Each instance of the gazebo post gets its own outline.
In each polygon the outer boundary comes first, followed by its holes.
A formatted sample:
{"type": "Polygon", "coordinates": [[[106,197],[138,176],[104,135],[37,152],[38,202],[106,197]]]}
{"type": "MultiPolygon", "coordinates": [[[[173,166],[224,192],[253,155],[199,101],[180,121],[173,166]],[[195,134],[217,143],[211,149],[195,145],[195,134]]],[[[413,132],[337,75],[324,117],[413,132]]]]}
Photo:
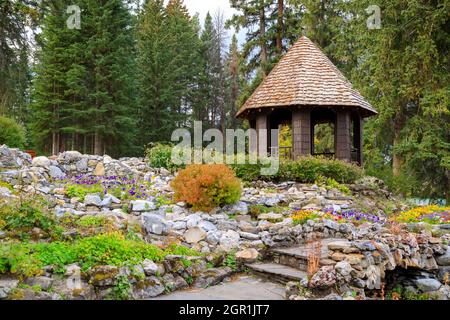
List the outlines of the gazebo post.
{"type": "Polygon", "coordinates": [[[256,130],[256,120],[254,119],[250,119],[249,121],[250,127],[249,146],[250,155],[251,154],[257,154],[258,150],[258,134],[256,130]]]}
{"type": "Polygon", "coordinates": [[[363,165],[363,120],[360,114],[358,112],[353,118],[354,126],[353,131],[354,129],[353,140],[354,138],[353,144],[354,146],[357,150],[357,160],[356,158],[357,163],[361,166],[363,165]]]}
{"type": "Polygon", "coordinates": [[[267,112],[263,111],[260,112],[256,114],[256,126],[258,146],[258,155],[262,157],[266,157],[268,154],[268,121],[267,112]]]}
{"type": "Polygon", "coordinates": [[[337,110],[336,125],[335,129],[336,129],[335,135],[336,141],[336,158],[344,161],[351,162],[351,142],[350,129],[351,131],[350,125],[351,123],[350,110],[337,110]]]}
{"type": "Polygon", "coordinates": [[[311,110],[307,108],[292,110],[292,127],[293,145],[293,149],[294,159],[297,159],[302,156],[306,156],[311,155],[312,150],[311,149],[311,110]]]}

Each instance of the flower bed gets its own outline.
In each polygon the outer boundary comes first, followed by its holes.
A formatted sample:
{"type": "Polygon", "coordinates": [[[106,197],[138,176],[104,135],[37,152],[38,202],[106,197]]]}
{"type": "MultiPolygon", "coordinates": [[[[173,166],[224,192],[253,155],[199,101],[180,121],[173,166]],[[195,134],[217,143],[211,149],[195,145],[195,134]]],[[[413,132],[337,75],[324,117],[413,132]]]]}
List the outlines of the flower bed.
{"type": "Polygon", "coordinates": [[[330,220],[334,221],[338,223],[352,223],[357,225],[365,223],[375,223],[386,224],[387,218],[356,211],[352,210],[344,211],[331,209],[327,209],[322,211],[308,210],[303,210],[297,211],[293,214],[292,218],[295,225],[301,224],[305,224],[309,220],[330,220]]]}
{"type": "Polygon", "coordinates": [[[67,192],[67,196],[72,197],[79,197],[82,201],[87,194],[98,193],[103,195],[110,194],[122,200],[132,200],[147,199],[155,196],[155,192],[151,190],[155,178],[153,177],[147,180],[141,179],[114,176],[108,177],[100,177],[80,175],[75,177],[59,179],[59,182],[65,184],[67,192]]]}
{"type": "Polygon", "coordinates": [[[431,206],[418,207],[408,211],[404,212],[392,219],[396,222],[405,223],[418,223],[423,222],[435,225],[442,224],[450,224],[450,207],[440,207],[435,205],[431,206]]]}

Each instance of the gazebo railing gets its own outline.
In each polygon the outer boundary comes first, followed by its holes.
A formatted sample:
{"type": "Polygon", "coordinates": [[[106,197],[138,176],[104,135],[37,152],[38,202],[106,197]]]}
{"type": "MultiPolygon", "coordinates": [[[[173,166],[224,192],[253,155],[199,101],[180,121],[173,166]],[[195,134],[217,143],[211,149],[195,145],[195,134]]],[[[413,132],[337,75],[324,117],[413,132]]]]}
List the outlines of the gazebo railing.
{"type": "Polygon", "coordinates": [[[275,157],[286,160],[290,160],[293,159],[293,148],[291,147],[271,147],[270,150],[270,156],[275,157]]]}
{"type": "Polygon", "coordinates": [[[329,152],[330,153],[314,153],[313,156],[323,157],[329,159],[334,159],[336,155],[337,154],[333,153],[329,152]]]}

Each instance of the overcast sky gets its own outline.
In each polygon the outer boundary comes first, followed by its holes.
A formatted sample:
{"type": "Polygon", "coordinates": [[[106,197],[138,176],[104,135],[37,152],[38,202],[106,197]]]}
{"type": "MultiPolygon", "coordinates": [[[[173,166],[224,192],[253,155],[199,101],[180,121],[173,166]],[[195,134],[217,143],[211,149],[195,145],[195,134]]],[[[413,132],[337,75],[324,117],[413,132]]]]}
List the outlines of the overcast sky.
{"type": "MultiPolygon", "coordinates": [[[[191,15],[199,13],[200,17],[200,22],[203,24],[205,18],[208,11],[213,16],[219,9],[224,15],[225,20],[230,19],[236,11],[230,7],[230,3],[229,0],[183,0],[191,15]]],[[[245,39],[245,32],[241,31],[238,35],[238,39],[240,44],[244,43],[245,39]]],[[[234,31],[233,29],[228,30],[228,42],[230,41],[234,31]]]]}

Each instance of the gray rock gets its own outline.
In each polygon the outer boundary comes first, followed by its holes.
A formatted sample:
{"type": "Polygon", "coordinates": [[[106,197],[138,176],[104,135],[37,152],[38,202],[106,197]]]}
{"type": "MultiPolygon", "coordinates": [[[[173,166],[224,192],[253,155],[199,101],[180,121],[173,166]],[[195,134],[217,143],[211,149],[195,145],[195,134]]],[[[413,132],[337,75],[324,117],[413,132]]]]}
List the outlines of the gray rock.
{"type": "Polygon", "coordinates": [[[353,269],[350,264],[346,261],[341,261],[336,264],[335,267],[336,272],[340,274],[345,277],[346,276],[350,275],[350,274],[353,269]]]}
{"type": "Polygon", "coordinates": [[[258,258],[259,257],[259,253],[256,249],[252,248],[248,249],[247,249],[237,252],[236,255],[236,259],[240,260],[246,263],[251,263],[255,262],[258,258]]]}
{"type": "Polygon", "coordinates": [[[342,240],[343,241],[338,241],[332,242],[328,244],[328,249],[332,250],[336,250],[343,251],[347,249],[351,248],[352,244],[351,242],[342,240]]]}
{"type": "MultiPolygon", "coordinates": [[[[440,267],[438,273],[438,279],[443,283],[448,282],[450,279],[450,266],[445,266],[447,267],[440,267]]],[[[1,235],[0,237],[1,239],[1,235]]]]}
{"type": "Polygon", "coordinates": [[[220,268],[208,269],[202,272],[196,280],[193,285],[194,287],[199,288],[206,288],[217,284],[223,281],[226,277],[230,276],[233,272],[231,268],[227,267],[223,268],[220,268]]]}
{"type": "Polygon", "coordinates": [[[58,167],[54,166],[50,166],[49,169],[49,174],[52,178],[56,179],[60,178],[64,178],[65,176],[65,175],[62,170],[58,167]]]}
{"type": "Polygon", "coordinates": [[[86,172],[88,168],[88,160],[87,158],[83,158],[78,161],[77,161],[75,165],[78,172],[86,172]]]}
{"type": "Polygon", "coordinates": [[[155,210],[157,208],[155,204],[153,202],[142,200],[134,200],[136,201],[131,201],[132,211],[137,212],[143,212],[155,210]]]}
{"type": "Polygon", "coordinates": [[[47,157],[41,156],[33,159],[32,164],[33,166],[38,167],[48,168],[51,164],[50,160],[47,157]]]}
{"type": "Polygon", "coordinates": [[[172,228],[175,230],[185,230],[187,227],[187,225],[185,221],[177,221],[175,222],[174,223],[174,224],[172,228]]]}
{"type": "Polygon", "coordinates": [[[142,265],[145,275],[150,276],[161,276],[161,272],[160,274],[161,268],[157,264],[150,260],[146,259],[142,264],[142,265]]]}
{"type": "Polygon", "coordinates": [[[206,238],[206,242],[211,245],[217,245],[220,241],[222,234],[220,231],[212,231],[208,233],[206,238]]]}
{"type": "Polygon", "coordinates": [[[366,283],[367,288],[371,290],[376,289],[378,290],[381,289],[381,271],[379,266],[374,265],[370,265],[367,269],[365,273],[367,278],[366,283]]]}
{"type": "Polygon", "coordinates": [[[330,229],[338,231],[339,229],[339,224],[336,222],[331,220],[325,219],[327,220],[323,220],[324,226],[330,229]]]}
{"type": "Polygon", "coordinates": [[[83,157],[83,156],[80,152],[76,151],[68,151],[63,153],[58,156],[58,161],[65,163],[72,163],[77,161],[83,157]]]}
{"type": "Polygon", "coordinates": [[[189,230],[185,232],[184,237],[185,241],[190,244],[194,244],[206,239],[207,235],[207,233],[202,229],[198,227],[193,227],[195,228],[190,228],[189,230]]]}
{"type": "Polygon", "coordinates": [[[450,248],[447,248],[447,250],[445,254],[440,256],[438,256],[437,255],[436,260],[439,266],[450,266],[450,248]]]}
{"type": "Polygon", "coordinates": [[[217,230],[217,227],[212,223],[208,221],[203,221],[205,220],[198,222],[198,227],[205,231],[206,232],[214,231],[217,230]]]}
{"type": "Polygon", "coordinates": [[[147,278],[143,281],[143,285],[137,287],[133,293],[133,297],[136,299],[148,299],[153,298],[159,296],[165,292],[165,287],[162,283],[157,277],[153,276],[148,278],[147,278]]]}
{"type": "Polygon", "coordinates": [[[331,301],[333,300],[338,301],[343,300],[343,298],[337,294],[333,293],[319,300],[326,300],[331,301]]]}
{"type": "Polygon", "coordinates": [[[187,228],[192,228],[198,226],[198,225],[202,220],[201,216],[198,214],[194,214],[190,215],[186,218],[187,228]]]}
{"type": "Polygon", "coordinates": [[[259,240],[260,238],[260,236],[256,234],[244,232],[239,232],[240,236],[244,239],[255,241],[255,240],[259,240]]]}
{"type": "Polygon", "coordinates": [[[415,285],[423,292],[425,293],[439,290],[442,286],[442,282],[441,284],[438,280],[430,278],[425,278],[421,279],[418,279],[414,280],[415,285]]]}
{"type": "Polygon", "coordinates": [[[116,204],[120,204],[122,202],[119,199],[112,195],[108,194],[107,194],[102,201],[100,205],[100,206],[105,207],[110,207],[112,203],[116,204]]]}
{"type": "Polygon", "coordinates": [[[160,216],[156,214],[150,213],[146,213],[142,215],[142,220],[144,227],[149,234],[164,235],[168,233],[169,229],[169,227],[166,221],[160,216]]]}
{"type": "Polygon", "coordinates": [[[222,234],[222,235],[220,239],[220,245],[222,249],[226,252],[230,252],[234,249],[239,247],[239,243],[240,237],[239,233],[232,230],[230,230],[222,234]]]}
{"type": "Polygon", "coordinates": [[[9,293],[18,286],[19,282],[19,280],[13,278],[7,277],[0,277],[0,299],[4,299],[8,297],[9,293]]]}
{"type": "Polygon", "coordinates": [[[232,206],[224,208],[224,210],[231,214],[233,214],[246,215],[249,211],[249,209],[247,203],[241,201],[236,204],[232,206]]]}
{"type": "Polygon", "coordinates": [[[84,204],[88,206],[95,206],[100,207],[102,203],[102,201],[101,197],[97,194],[89,194],[88,196],[87,194],[84,200],[84,204]]]}
{"type": "Polygon", "coordinates": [[[27,278],[24,282],[24,283],[32,287],[37,286],[43,290],[46,291],[51,287],[54,280],[52,278],[41,276],[37,276],[39,277],[35,277],[27,278]]]}

